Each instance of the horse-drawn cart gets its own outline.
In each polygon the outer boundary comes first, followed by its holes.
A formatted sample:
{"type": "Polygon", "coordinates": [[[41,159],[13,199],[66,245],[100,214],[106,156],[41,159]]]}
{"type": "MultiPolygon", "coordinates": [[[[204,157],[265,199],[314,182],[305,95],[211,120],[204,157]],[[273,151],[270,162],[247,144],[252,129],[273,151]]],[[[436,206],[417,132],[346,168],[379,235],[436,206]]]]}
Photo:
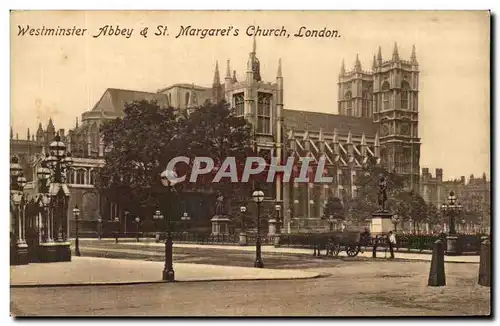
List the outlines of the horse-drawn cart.
{"type": "Polygon", "coordinates": [[[321,256],[321,250],[325,250],[327,256],[332,256],[337,257],[341,251],[345,251],[349,257],[354,257],[358,255],[360,248],[360,232],[344,231],[342,232],[330,232],[307,234],[294,234],[293,237],[296,242],[305,245],[311,246],[314,249],[313,256],[321,256]]]}

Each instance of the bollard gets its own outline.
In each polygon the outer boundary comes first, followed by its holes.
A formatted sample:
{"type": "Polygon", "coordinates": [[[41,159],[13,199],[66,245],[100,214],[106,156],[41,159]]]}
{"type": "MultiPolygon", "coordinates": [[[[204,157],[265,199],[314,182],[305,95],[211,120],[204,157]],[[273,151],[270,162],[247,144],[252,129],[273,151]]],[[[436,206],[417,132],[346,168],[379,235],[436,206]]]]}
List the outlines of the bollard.
{"type": "Polygon", "coordinates": [[[490,261],[491,263],[490,256],[490,240],[486,240],[481,243],[480,255],[479,274],[478,283],[479,285],[491,287],[491,268],[490,261]]]}
{"type": "Polygon", "coordinates": [[[444,262],[444,244],[441,240],[437,240],[434,244],[433,252],[432,253],[431,266],[428,281],[428,286],[445,286],[446,282],[444,262]]]}

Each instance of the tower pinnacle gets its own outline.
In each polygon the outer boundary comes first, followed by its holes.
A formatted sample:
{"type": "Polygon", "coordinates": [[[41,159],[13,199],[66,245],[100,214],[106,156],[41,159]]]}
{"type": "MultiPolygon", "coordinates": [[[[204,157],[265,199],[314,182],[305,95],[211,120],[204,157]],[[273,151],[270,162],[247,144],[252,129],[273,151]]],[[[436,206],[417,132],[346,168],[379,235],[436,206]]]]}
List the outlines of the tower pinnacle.
{"type": "Polygon", "coordinates": [[[397,44],[395,41],[394,47],[392,60],[395,61],[399,61],[399,56],[397,44]]]}
{"type": "Polygon", "coordinates": [[[355,71],[357,72],[361,72],[361,64],[359,60],[359,55],[357,52],[356,56],[355,67],[355,71]]]}
{"type": "Polygon", "coordinates": [[[220,78],[219,74],[218,61],[216,61],[215,71],[214,74],[213,85],[219,85],[220,83],[220,78]]]}
{"type": "Polygon", "coordinates": [[[416,65],[417,64],[418,64],[416,57],[416,49],[414,44],[412,48],[411,59],[411,63],[416,65]]]}
{"type": "Polygon", "coordinates": [[[281,58],[279,58],[279,61],[277,74],[277,78],[282,78],[282,71],[281,62],[281,58]]]}
{"type": "Polygon", "coordinates": [[[345,66],[344,59],[342,58],[340,71],[339,75],[342,76],[345,74],[345,66]]]}

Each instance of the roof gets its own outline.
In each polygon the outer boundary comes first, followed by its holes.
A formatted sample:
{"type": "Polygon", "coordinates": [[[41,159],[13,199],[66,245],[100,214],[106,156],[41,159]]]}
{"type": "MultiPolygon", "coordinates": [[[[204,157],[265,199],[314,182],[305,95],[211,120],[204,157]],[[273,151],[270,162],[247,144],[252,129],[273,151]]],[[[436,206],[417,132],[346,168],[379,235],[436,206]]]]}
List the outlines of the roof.
{"type": "Polygon", "coordinates": [[[108,88],[104,93],[100,99],[95,105],[91,111],[96,111],[113,112],[119,115],[123,115],[123,110],[126,104],[126,103],[136,101],[145,100],[150,101],[155,100],[164,105],[168,105],[168,99],[165,94],[146,92],[142,91],[108,88]]]}
{"type": "Polygon", "coordinates": [[[283,110],[284,123],[286,127],[295,129],[296,130],[306,130],[317,131],[322,128],[326,132],[333,132],[334,128],[340,133],[348,133],[350,130],[352,134],[360,134],[364,133],[368,135],[375,135],[378,131],[378,124],[373,122],[371,119],[324,113],[292,110],[283,110]]]}
{"type": "Polygon", "coordinates": [[[157,92],[159,93],[163,93],[165,91],[175,87],[192,89],[199,90],[209,90],[212,88],[210,87],[206,87],[192,84],[184,83],[177,83],[158,90],[157,92]]]}

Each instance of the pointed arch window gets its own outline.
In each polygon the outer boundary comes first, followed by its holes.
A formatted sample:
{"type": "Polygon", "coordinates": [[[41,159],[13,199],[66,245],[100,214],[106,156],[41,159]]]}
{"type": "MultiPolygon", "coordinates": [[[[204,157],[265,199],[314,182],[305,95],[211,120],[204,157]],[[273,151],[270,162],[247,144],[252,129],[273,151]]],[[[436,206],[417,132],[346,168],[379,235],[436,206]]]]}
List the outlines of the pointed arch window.
{"type": "Polygon", "coordinates": [[[264,134],[271,134],[271,99],[272,95],[265,93],[259,93],[258,96],[257,124],[257,132],[264,134]]]}
{"type": "Polygon", "coordinates": [[[344,96],[346,105],[346,115],[348,116],[352,116],[352,94],[349,90],[344,96]]]}
{"type": "Polygon", "coordinates": [[[401,109],[406,110],[410,109],[409,108],[409,99],[410,91],[409,93],[410,88],[409,84],[407,81],[403,81],[402,83],[401,102],[401,109]]]}
{"type": "Polygon", "coordinates": [[[93,169],[89,171],[89,183],[90,185],[94,185],[96,180],[97,171],[93,169]]]}
{"type": "Polygon", "coordinates": [[[244,114],[244,97],[243,93],[239,93],[234,95],[234,99],[235,115],[238,116],[243,116],[244,114]]]}
{"type": "Polygon", "coordinates": [[[390,90],[390,86],[388,82],[386,81],[385,81],[382,86],[382,110],[389,110],[389,106],[390,90]]]}
{"type": "Polygon", "coordinates": [[[73,169],[69,169],[66,173],[66,182],[69,184],[74,184],[75,182],[75,170],[73,169]]]}
{"type": "Polygon", "coordinates": [[[78,169],[76,173],[76,184],[85,184],[85,170],[83,169],[78,169]]]}
{"type": "Polygon", "coordinates": [[[366,91],[364,92],[363,92],[362,111],[362,117],[369,117],[369,109],[371,105],[371,93],[370,91],[366,91]]]}

